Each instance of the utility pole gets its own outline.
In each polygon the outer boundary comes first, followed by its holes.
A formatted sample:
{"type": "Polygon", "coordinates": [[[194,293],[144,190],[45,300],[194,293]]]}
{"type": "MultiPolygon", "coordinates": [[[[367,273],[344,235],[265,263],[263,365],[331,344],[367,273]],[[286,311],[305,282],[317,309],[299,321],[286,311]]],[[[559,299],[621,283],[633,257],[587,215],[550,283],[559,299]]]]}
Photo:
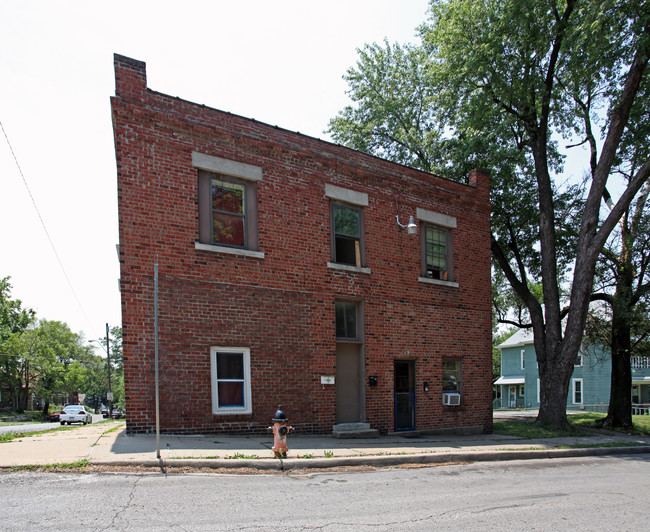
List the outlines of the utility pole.
{"type": "Polygon", "coordinates": [[[110,355],[109,332],[109,326],[106,322],[106,344],[107,348],[108,376],[108,391],[107,395],[108,405],[108,419],[112,419],[112,405],[113,395],[111,389],[111,364],[110,355]]]}

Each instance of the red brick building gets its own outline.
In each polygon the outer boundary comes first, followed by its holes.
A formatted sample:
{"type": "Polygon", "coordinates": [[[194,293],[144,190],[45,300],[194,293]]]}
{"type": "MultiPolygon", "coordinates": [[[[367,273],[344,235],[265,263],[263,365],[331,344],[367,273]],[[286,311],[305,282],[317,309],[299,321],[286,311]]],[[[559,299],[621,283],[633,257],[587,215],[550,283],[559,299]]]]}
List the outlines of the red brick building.
{"type": "Polygon", "coordinates": [[[111,100],[117,161],[123,338],[127,429],[131,434],[155,431],[154,317],[154,264],[158,265],[159,386],[161,431],[172,433],[264,433],[278,405],[282,404],[291,424],[301,433],[328,433],[336,424],[363,422],[382,433],[405,430],[490,432],[492,427],[489,179],[485,173],[475,170],[464,185],[316,139],[147,89],[145,63],[115,55],[116,95],[111,100]]]}

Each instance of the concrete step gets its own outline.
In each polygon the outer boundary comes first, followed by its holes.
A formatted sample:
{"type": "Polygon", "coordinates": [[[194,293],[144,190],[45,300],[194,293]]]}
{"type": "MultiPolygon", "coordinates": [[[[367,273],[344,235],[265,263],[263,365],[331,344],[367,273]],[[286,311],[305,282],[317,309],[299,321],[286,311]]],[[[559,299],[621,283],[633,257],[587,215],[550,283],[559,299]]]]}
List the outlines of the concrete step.
{"type": "Polygon", "coordinates": [[[379,432],[375,429],[371,429],[369,423],[340,423],[333,426],[332,437],[337,438],[344,439],[375,438],[379,438],[379,432]]]}

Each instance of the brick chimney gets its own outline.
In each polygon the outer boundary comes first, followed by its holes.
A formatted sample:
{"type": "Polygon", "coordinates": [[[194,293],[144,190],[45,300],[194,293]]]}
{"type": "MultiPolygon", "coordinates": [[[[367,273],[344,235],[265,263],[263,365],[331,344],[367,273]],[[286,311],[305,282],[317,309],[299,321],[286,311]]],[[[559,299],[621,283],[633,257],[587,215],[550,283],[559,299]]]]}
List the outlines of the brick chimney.
{"type": "Polygon", "coordinates": [[[114,54],[114,62],[116,86],[116,96],[127,99],[142,100],[147,89],[146,70],[146,63],[124,56],[118,54],[114,54]]]}

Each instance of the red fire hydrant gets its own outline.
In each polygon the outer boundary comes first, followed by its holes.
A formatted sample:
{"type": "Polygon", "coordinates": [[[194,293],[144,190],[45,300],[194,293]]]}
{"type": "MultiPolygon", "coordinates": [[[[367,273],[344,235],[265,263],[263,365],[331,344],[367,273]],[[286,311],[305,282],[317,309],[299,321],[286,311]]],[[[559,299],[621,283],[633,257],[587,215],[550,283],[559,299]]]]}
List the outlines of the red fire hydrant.
{"type": "Polygon", "coordinates": [[[274,417],[272,420],[273,426],[268,428],[269,431],[273,431],[274,437],[274,445],[272,450],[277,458],[286,458],[288,450],[286,439],[288,433],[294,432],[294,428],[288,425],[288,421],[286,416],[282,409],[282,405],[279,405],[274,417]]]}

